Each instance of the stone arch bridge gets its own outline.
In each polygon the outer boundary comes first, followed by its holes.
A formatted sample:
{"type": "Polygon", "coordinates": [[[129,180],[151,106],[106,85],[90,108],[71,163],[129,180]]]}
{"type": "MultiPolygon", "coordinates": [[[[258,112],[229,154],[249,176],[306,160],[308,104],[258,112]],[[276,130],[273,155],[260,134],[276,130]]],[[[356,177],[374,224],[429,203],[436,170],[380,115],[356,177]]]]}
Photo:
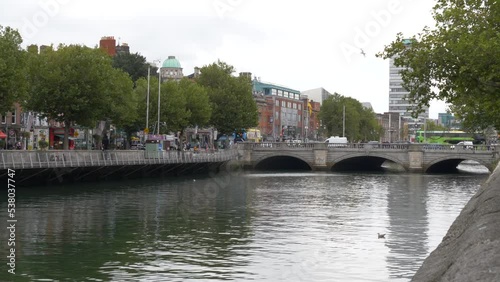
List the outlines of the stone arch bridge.
{"type": "Polygon", "coordinates": [[[458,165],[463,161],[474,161],[488,168],[490,172],[494,170],[500,158],[500,146],[489,146],[481,145],[464,148],[451,145],[419,144],[338,144],[316,143],[239,143],[238,148],[244,168],[263,169],[297,168],[309,170],[324,170],[328,171],[337,170],[372,170],[381,169],[384,163],[391,163],[402,168],[408,172],[424,173],[429,172],[450,172],[455,171],[458,165]]]}

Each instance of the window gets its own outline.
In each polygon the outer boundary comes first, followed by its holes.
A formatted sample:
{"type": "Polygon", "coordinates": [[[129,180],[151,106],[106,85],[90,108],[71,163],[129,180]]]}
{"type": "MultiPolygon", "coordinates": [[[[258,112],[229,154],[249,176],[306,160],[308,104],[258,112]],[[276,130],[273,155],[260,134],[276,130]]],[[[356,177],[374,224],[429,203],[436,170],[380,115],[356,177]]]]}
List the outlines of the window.
{"type": "Polygon", "coordinates": [[[272,89],[272,95],[277,95],[277,89],[272,89]]]}
{"type": "Polygon", "coordinates": [[[278,100],[274,101],[276,102],[276,106],[279,106],[279,101],[278,100]]]}
{"type": "Polygon", "coordinates": [[[2,115],[1,116],[1,123],[4,124],[6,123],[6,116],[2,115]]]}
{"type": "Polygon", "coordinates": [[[301,110],[301,104],[298,104],[298,109],[301,110]]]}
{"type": "Polygon", "coordinates": [[[288,108],[292,108],[291,102],[288,102],[287,105],[288,108]]]}
{"type": "Polygon", "coordinates": [[[17,111],[15,110],[11,112],[12,116],[11,114],[11,124],[16,124],[16,117],[17,111]]]}
{"type": "Polygon", "coordinates": [[[291,104],[293,105],[293,109],[297,109],[297,104],[295,103],[291,104]]]}
{"type": "Polygon", "coordinates": [[[286,102],[284,101],[282,101],[282,107],[286,107],[286,102]]]}

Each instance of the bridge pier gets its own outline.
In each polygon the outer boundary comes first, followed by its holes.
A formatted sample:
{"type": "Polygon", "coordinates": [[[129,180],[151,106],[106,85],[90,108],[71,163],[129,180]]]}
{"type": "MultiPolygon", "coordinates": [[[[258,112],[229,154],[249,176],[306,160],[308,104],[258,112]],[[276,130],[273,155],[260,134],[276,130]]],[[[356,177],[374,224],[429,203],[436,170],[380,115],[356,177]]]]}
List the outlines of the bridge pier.
{"type": "Polygon", "coordinates": [[[423,154],[422,147],[416,144],[410,144],[408,152],[408,164],[407,171],[412,172],[419,173],[423,172],[424,152],[423,154]]]}
{"type": "Polygon", "coordinates": [[[322,143],[323,144],[319,144],[313,149],[314,157],[313,170],[316,171],[327,171],[329,170],[329,166],[327,165],[328,151],[326,144],[322,143]]]}

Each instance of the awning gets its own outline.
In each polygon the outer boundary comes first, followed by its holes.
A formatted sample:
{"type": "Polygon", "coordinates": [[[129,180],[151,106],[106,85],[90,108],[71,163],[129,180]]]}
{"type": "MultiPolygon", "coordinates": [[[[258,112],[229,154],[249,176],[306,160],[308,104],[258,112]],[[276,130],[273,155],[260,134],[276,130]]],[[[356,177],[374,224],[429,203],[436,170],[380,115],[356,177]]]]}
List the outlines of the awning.
{"type": "MultiPolygon", "coordinates": [[[[68,139],[70,140],[74,140],[77,138],[71,137],[73,136],[68,136],[68,139]]],[[[64,137],[64,135],[55,135],[58,137],[63,139],[64,137]]]]}
{"type": "Polygon", "coordinates": [[[7,136],[4,132],[0,130],[0,139],[5,139],[7,136]]]}

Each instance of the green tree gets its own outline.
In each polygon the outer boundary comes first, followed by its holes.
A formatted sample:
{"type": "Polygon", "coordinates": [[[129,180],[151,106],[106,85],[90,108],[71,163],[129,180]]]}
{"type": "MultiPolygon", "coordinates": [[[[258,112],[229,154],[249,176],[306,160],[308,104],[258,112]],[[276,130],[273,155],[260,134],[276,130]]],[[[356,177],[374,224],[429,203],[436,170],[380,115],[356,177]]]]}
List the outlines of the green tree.
{"type": "Polygon", "coordinates": [[[463,123],[464,128],[472,131],[476,131],[486,128],[490,125],[500,128],[500,59],[500,10],[500,6],[496,0],[438,0],[433,9],[433,16],[436,23],[433,29],[425,27],[421,33],[408,39],[401,34],[397,35],[396,40],[386,47],[378,56],[385,58],[395,57],[395,64],[406,68],[402,73],[404,85],[410,92],[408,99],[420,107],[429,105],[429,101],[436,99],[443,100],[451,104],[450,109],[463,123]]]}
{"type": "Polygon", "coordinates": [[[182,79],[179,84],[179,87],[186,99],[186,108],[191,114],[188,120],[187,127],[192,127],[197,126],[204,127],[209,125],[212,113],[212,109],[210,105],[210,99],[207,90],[202,86],[196,82],[188,79],[182,79]]]}
{"type": "Polygon", "coordinates": [[[165,128],[170,132],[174,132],[181,131],[188,125],[191,114],[187,109],[187,102],[185,94],[181,89],[178,81],[170,80],[161,84],[161,112],[160,121],[165,128]]]}
{"type": "MultiPolygon", "coordinates": [[[[130,133],[142,130],[146,127],[146,117],[147,113],[146,109],[147,105],[147,91],[148,83],[146,78],[141,78],[136,81],[136,86],[134,90],[134,95],[138,101],[136,110],[137,118],[134,122],[129,124],[130,129],[130,133]]],[[[152,106],[152,98],[157,97],[158,89],[157,85],[159,81],[153,77],[154,81],[153,83],[150,83],[149,106],[149,111],[148,128],[152,133],[152,121],[155,120],[151,118],[153,109],[152,106]]]]}
{"type": "MultiPolygon", "coordinates": [[[[161,84],[160,111],[160,123],[162,123],[162,133],[165,130],[172,132],[183,132],[186,127],[193,127],[197,125],[203,127],[209,124],[211,113],[211,109],[207,92],[204,87],[191,80],[184,78],[178,82],[176,81],[168,81],[161,84]]],[[[151,133],[157,122],[158,114],[158,78],[152,77],[150,83],[149,114],[149,119],[148,126],[151,133]]],[[[143,126],[147,123],[145,121],[147,102],[147,80],[142,78],[137,81],[137,86],[135,91],[139,101],[137,109],[139,118],[137,123],[143,126]]]]}
{"type": "Polygon", "coordinates": [[[448,129],[448,128],[442,125],[438,124],[433,121],[429,120],[426,120],[426,127],[425,125],[426,131],[447,131],[448,129]]]}
{"type": "Polygon", "coordinates": [[[135,94],[133,90],[133,83],[127,73],[117,69],[112,69],[107,73],[108,77],[106,77],[107,81],[109,82],[107,95],[109,95],[108,100],[110,103],[102,117],[106,119],[110,119],[113,124],[120,128],[122,128],[136,121],[139,113],[136,110],[139,98],[135,94]]]}
{"type": "Polygon", "coordinates": [[[343,136],[345,130],[345,136],[352,142],[359,141],[378,140],[381,132],[381,128],[376,119],[375,115],[371,109],[365,109],[360,102],[352,98],[343,96],[337,93],[335,93],[324,101],[319,113],[319,117],[326,132],[327,136],[343,136]]]}
{"type": "Polygon", "coordinates": [[[219,133],[231,133],[238,129],[254,127],[258,124],[258,113],[256,104],[252,96],[252,86],[248,78],[232,76],[235,68],[223,62],[219,61],[218,62],[201,68],[201,74],[197,81],[207,89],[208,94],[212,111],[210,122],[211,125],[218,129],[219,133]]]}
{"type": "Polygon", "coordinates": [[[68,137],[70,127],[76,124],[89,127],[95,126],[96,121],[107,118],[118,124],[133,119],[133,113],[129,113],[135,107],[132,92],[132,84],[126,73],[112,67],[111,58],[100,50],[78,45],[59,45],[57,50],[49,49],[39,54],[30,54],[30,68],[29,72],[30,94],[27,105],[28,109],[39,112],[50,119],[65,123],[64,149],[68,149],[68,137]]]}
{"type": "Polygon", "coordinates": [[[364,141],[379,140],[383,132],[383,127],[379,123],[376,118],[376,116],[372,109],[367,109],[361,106],[360,119],[360,129],[359,134],[357,140],[364,141]]]}
{"type": "Polygon", "coordinates": [[[129,74],[135,86],[135,84],[139,78],[147,78],[148,72],[148,68],[150,68],[150,74],[156,74],[157,68],[153,66],[149,66],[149,63],[146,62],[146,58],[138,53],[118,53],[112,58],[112,62],[113,67],[118,68],[129,74]]]}
{"type": "Polygon", "coordinates": [[[8,27],[4,27],[0,25],[0,102],[0,113],[4,113],[11,110],[15,102],[22,102],[27,90],[26,77],[26,56],[21,47],[22,39],[18,31],[8,27]]]}

